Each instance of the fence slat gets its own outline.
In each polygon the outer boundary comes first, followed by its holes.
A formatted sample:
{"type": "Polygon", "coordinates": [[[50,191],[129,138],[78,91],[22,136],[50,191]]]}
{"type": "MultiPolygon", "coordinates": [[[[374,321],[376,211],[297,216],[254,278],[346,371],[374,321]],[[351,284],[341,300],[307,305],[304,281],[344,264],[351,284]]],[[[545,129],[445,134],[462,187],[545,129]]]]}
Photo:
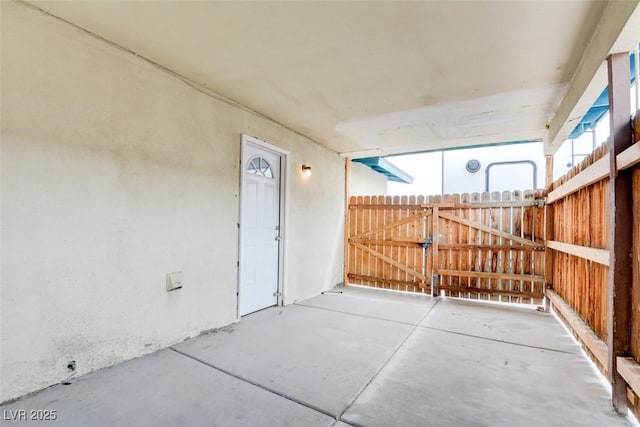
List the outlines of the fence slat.
{"type": "Polygon", "coordinates": [[[543,236],[535,227],[544,220],[543,204],[536,193],[529,191],[510,193],[478,193],[461,195],[392,197],[360,196],[350,199],[348,249],[347,277],[349,283],[413,292],[438,293],[438,288],[431,285],[437,280],[440,289],[445,295],[471,299],[485,299],[533,303],[540,302],[544,291],[544,263],[536,264],[535,254],[544,252],[543,236]]]}
{"type": "Polygon", "coordinates": [[[572,178],[554,190],[550,192],[547,199],[547,203],[550,204],[567,196],[579,190],[603,179],[609,175],[609,155],[607,154],[572,178]]]}

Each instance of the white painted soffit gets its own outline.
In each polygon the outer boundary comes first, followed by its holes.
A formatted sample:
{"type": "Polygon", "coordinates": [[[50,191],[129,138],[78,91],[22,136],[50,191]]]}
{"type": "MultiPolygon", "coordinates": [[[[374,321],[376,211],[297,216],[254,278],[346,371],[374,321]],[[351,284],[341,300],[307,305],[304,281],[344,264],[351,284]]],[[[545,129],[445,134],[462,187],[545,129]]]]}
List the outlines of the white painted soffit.
{"type": "Polygon", "coordinates": [[[442,1],[406,2],[249,2],[41,1],[31,1],[32,5],[126,49],[173,72],[200,86],[272,119],[344,155],[363,158],[375,153],[397,153],[547,138],[547,125],[563,97],[585,50],[603,18],[603,12],[626,8],[599,1],[442,1]]]}
{"type": "Polygon", "coordinates": [[[630,52],[640,41],[640,0],[626,0],[624,1],[613,1],[608,3],[600,21],[582,57],[565,95],[548,125],[549,134],[545,144],[545,154],[550,155],[555,153],[580,121],[608,83],[606,60],[609,54],[625,52],[630,52]]]}
{"type": "MultiPolygon", "coordinates": [[[[371,147],[369,154],[377,150],[389,154],[424,151],[423,141],[426,136],[432,142],[429,148],[433,150],[469,146],[510,142],[541,141],[545,133],[544,124],[539,119],[549,113],[552,102],[558,102],[566,87],[560,85],[517,91],[468,100],[435,105],[343,122],[336,124],[339,132],[355,140],[366,141],[366,145],[371,147]]],[[[362,152],[342,153],[342,155],[355,158],[362,156],[362,152]]]]}

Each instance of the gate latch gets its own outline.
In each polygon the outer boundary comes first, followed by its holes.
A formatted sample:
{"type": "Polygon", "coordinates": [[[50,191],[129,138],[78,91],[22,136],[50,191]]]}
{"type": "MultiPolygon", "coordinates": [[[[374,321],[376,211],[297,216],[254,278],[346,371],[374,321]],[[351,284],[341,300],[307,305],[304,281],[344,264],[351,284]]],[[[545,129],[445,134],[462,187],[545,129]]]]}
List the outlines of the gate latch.
{"type": "Polygon", "coordinates": [[[429,247],[433,242],[433,238],[431,237],[425,237],[425,241],[422,245],[423,248],[428,249],[429,247]]]}

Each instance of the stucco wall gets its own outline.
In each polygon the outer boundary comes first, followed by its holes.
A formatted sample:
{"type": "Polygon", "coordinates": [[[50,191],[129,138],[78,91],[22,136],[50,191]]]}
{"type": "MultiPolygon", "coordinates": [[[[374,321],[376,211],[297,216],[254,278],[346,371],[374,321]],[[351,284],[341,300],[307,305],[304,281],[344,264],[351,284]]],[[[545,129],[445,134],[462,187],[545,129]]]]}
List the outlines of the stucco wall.
{"type": "Polygon", "coordinates": [[[273,122],[212,98],[143,60],[56,19],[19,3],[2,2],[2,153],[1,334],[1,402],[56,383],[67,376],[67,361],[77,361],[78,375],[162,348],[209,329],[223,326],[236,321],[240,139],[243,132],[291,151],[291,168],[286,303],[317,294],[342,280],[343,161],[338,155],[273,122]],[[165,292],[165,275],[174,271],[184,271],[184,289],[170,293],[165,292]],[[298,171],[302,162],[313,165],[313,176],[305,180],[298,171]]]}
{"type": "Polygon", "coordinates": [[[349,195],[387,195],[387,178],[383,175],[374,171],[368,167],[356,162],[351,162],[351,167],[349,179],[349,195]]]}

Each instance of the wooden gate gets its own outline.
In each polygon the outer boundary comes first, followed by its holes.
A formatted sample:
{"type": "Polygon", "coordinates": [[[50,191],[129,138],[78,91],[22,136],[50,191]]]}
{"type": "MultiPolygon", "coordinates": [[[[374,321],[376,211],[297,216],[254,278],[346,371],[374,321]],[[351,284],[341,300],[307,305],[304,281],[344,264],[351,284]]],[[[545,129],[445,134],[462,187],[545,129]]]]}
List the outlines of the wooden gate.
{"type": "Polygon", "coordinates": [[[544,295],[545,281],[545,209],[541,193],[515,191],[439,196],[412,196],[408,197],[366,196],[351,197],[347,222],[346,270],[348,283],[406,291],[494,301],[540,304],[544,295]]]}

